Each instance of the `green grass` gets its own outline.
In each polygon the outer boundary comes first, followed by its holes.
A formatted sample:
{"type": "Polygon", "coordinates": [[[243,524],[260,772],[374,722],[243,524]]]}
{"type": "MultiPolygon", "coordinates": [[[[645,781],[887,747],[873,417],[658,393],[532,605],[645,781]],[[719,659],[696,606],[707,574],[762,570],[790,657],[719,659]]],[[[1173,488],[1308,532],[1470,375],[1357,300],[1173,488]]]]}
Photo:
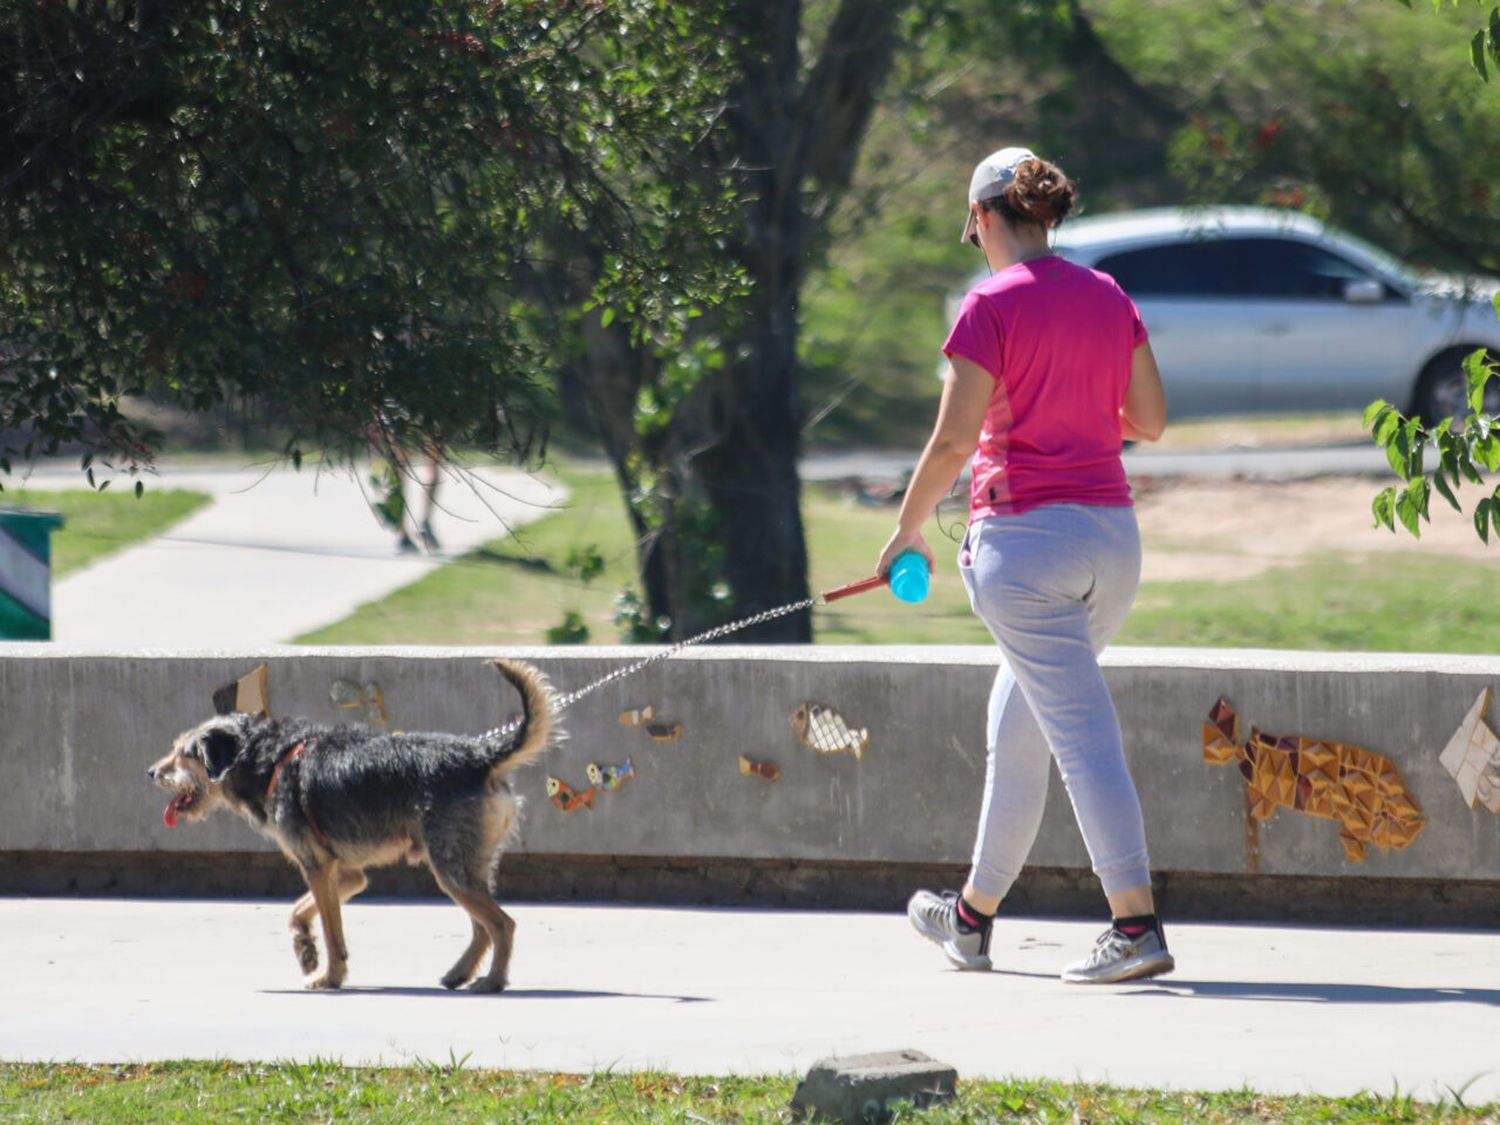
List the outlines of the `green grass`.
{"type": "Polygon", "coordinates": [[[296,638],[298,644],[464,644],[499,646],[544,643],[546,630],[561,623],[566,612],[578,613],[590,629],[590,644],[615,643],[619,637],[613,623],[615,597],[624,586],[635,584],[633,540],[615,479],[605,472],[566,471],[559,474],[571,492],[565,510],[518,529],[514,535],[494,541],[381,600],[361,607],[346,619],[296,638]],[[576,547],[594,545],[605,561],[604,571],[587,583],[568,559],[576,547]]]}
{"type": "Polygon", "coordinates": [[[208,503],[211,497],[194,491],[148,489],[138,498],[131,492],[94,492],[86,489],[47,491],[9,488],[0,493],[0,507],[13,507],[62,513],[66,523],[51,535],[52,571],[54,578],[83,567],[107,555],[158,534],[208,503]]]}
{"type": "MultiPolygon", "coordinates": [[[[1425,553],[1415,543],[1411,550],[1373,557],[1323,556],[1305,565],[1282,567],[1239,582],[1188,581],[1145,584],[1117,644],[1409,652],[1492,653],[1500,630],[1500,571],[1491,565],[1425,553]]],[[[451,644],[498,646],[546,643],[546,631],[575,612],[589,628],[588,644],[617,643],[613,601],[621,588],[635,584],[632,541],[615,485],[608,474],[567,470],[561,475],[573,492],[567,508],[444,568],[339,622],[297,639],[303,644],[451,644]],[[605,559],[605,570],[589,583],[581,581],[568,556],[579,545],[594,545],[605,559]]],[[[989,634],[972,614],[952,560],[962,528],[958,515],[948,511],[926,531],[939,562],[931,594],[920,606],[907,606],[879,589],[814,610],[815,638],[822,643],[986,644],[989,634]]],[[[822,489],[808,488],[803,497],[811,560],[811,587],[821,591],[867,576],[894,523],[894,508],[859,505],[822,489]]]]}
{"type": "Polygon", "coordinates": [[[1362,561],[1340,556],[1324,557],[1305,565],[1275,569],[1254,578],[1226,583],[1203,581],[1160,583],[1145,585],[1118,639],[1119,644],[1218,647],[1251,647],[1386,652],[1495,653],[1500,635],[1500,570],[1494,566],[1412,551],[1362,561]]]}
{"type": "MultiPolygon", "coordinates": [[[[569,469],[560,475],[572,492],[565,510],[520,529],[514,537],[496,541],[377,602],[362,606],[346,619],[295,638],[304,644],[448,644],[496,646],[546,643],[546,630],[560,624],[567,613],[576,613],[589,629],[588,644],[618,643],[614,602],[621,588],[636,584],[633,541],[613,476],[569,469]],[[567,560],[576,547],[595,546],[606,563],[601,574],[586,584],[567,560]]],[[[918,609],[898,603],[886,590],[876,590],[815,611],[816,636],[825,643],[983,643],[989,635],[970,613],[960,581],[951,569],[938,575],[930,598],[918,609]]],[[[894,524],[894,508],[863,508],[821,491],[809,490],[804,501],[812,554],[810,582],[815,590],[829,589],[872,574],[878,553],[894,524]]],[[[934,538],[935,550],[952,555],[954,551],[934,538]]]]}
{"type": "MultiPolygon", "coordinates": [[[[401,1068],[348,1068],[329,1062],[260,1064],[185,1062],[121,1066],[0,1064],[0,1121],[142,1123],[238,1120],[262,1122],[406,1122],[502,1121],[507,1123],[602,1122],[781,1122],[796,1083],[791,1077],[682,1078],[656,1073],[574,1075],[468,1069],[457,1063],[401,1068]]],[[[899,1114],[898,1121],[929,1124],[993,1122],[1340,1123],[1480,1123],[1500,1121],[1500,1106],[1465,1107],[1456,1099],[1429,1105],[1401,1095],[1361,1094],[1345,1098],[1263,1095],[1250,1090],[1221,1093],[1133,1090],[1086,1084],[1012,1080],[1001,1082],[960,1082],[957,1098],[945,1105],[899,1114]]]]}

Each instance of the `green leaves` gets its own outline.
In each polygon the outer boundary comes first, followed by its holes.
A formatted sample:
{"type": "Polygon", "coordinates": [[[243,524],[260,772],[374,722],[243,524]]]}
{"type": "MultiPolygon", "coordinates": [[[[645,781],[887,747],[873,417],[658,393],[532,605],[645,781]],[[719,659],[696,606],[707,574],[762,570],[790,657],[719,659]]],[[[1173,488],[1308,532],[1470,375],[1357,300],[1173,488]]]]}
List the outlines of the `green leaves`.
{"type": "Polygon", "coordinates": [[[1385,399],[1377,399],[1369,404],[1365,409],[1362,416],[1362,424],[1367,428],[1373,426],[1395,410],[1385,399]]]}
{"type": "Polygon", "coordinates": [[[1399,490],[1393,486],[1385,489],[1376,495],[1372,502],[1375,527],[1385,527],[1394,532],[1396,519],[1416,538],[1420,538],[1420,520],[1431,520],[1428,512],[1429,488],[1427,482],[1420,478],[1410,486],[1399,490]]]}
{"type": "Polygon", "coordinates": [[[588,644],[591,638],[589,627],[581,615],[576,610],[567,610],[560,624],[548,628],[545,632],[546,643],[550,645],[579,644],[588,644]]]}
{"type": "Polygon", "coordinates": [[[1489,540],[1489,527],[1492,522],[1500,527],[1500,514],[1496,510],[1496,499],[1492,497],[1480,501],[1476,506],[1473,516],[1476,531],[1480,538],[1487,544],[1489,540]]]}
{"type": "Polygon", "coordinates": [[[1407,419],[1395,408],[1383,400],[1378,400],[1365,409],[1364,423],[1370,427],[1376,444],[1383,448],[1393,471],[1404,480],[1420,477],[1422,472],[1423,443],[1420,439],[1422,428],[1418,419],[1407,419]]]}
{"type": "Polygon", "coordinates": [[[1443,472],[1434,473],[1433,480],[1434,486],[1439,493],[1455,511],[1461,512],[1462,508],[1443,472]]]}
{"type": "Polygon", "coordinates": [[[1419,519],[1430,519],[1427,509],[1429,491],[1427,481],[1419,476],[1409,487],[1398,494],[1395,503],[1396,514],[1405,528],[1416,538],[1420,538],[1420,530],[1419,519]]]}
{"type": "Polygon", "coordinates": [[[638,433],[648,437],[662,432],[670,424],[678,409],[686,403],[707,376],[723,369],[726,359],[721,343],[714,335],[703,335],[680,343],[676,349],[662,356],[648,379],[643,381],[636,398],[634,423],[638,433]]]}
{"type": "Polygon", "coordinates": [[[1469,49],[1471,65],[1482,81],[1488,82],[1489,78],[1488,66],[1490,62],[1500,65],[1500,5],[1490,10],[1486,25],[1476,31],[1470,41],[1469,49]]]}
{"type": "Polygon", "coordinates": [[[564,565],[567,570],[576,576],[586,586],[605,571],[606,561],[596,544],[589,543],[571,548],[566,556],[564,565]]]}
{"type": "Polygon", "coordinates": [[[570,284],[587,265],[570,235],[585,227],[618,267],[603,316],[627,318],[642,337],[671,336],[676,301],[710,308],[728,270],[693,244],[724,196],[665,173],[695,145],[725,97],[723,36],[711,34],[718,6],[649,0],[507,4],[350,5],[339,0],[160,0],[141,17],[139,5],[0,4],[0,149],[9,159],[0,224],[0,317],[8,353],[0,389],[0,431],[36,433],[38,454],[75,442],[128,465],[148,460],[155,441],[120,412],[123,394],[140,392],[198,412],[238,399],[277,421],[288,452],[311,447],[335,458],[361,456],[372,422],[397,446],[437,436],[444,442],[522,456],[540,447],[552,410],[554,373],[569,358],[559,341],[590,282],[570,284]]]}
{"type": "MultiPolygon", "coordinates": [[[[1496,376],[1500,369],[1495,363],[1489,361],[1487,349],[1481,348],[1468,354],[1463,361],[1463,369],[1467,383],[1467,397],[1470,409],[1475,415],[1483,412],[1486,385],[1491,378],[1496,376]]],[[[1497,315],[1500,315],[1500,306],[1497,306],[1497,315]]]]}
{"type": "MultiPolygon", "coordinates": [[[[1456,494],[1465,480],[1481,487],[1487,483],[1481,469],[1490,472],[1500,471],[1500,432],[1495,431],[1496,419],[1475,408],[1464,421],[1462,433],[1453,433],[1454,419],[1445,419],[1430,431],[1416,418],[1407,418],[1387,402],[1378,400],[1365,409],[1363,420],[1370,427],[1375,443],[1384,450],[1394,473],[1405,483],[1405,487],[1387,486],[1372,499],[1373,525],[1394,531],[1398,521],[1414,538],[1420,538],[1422,521],[1430,521],[1430,497],[1435,490],[1455,511],[1463,511],[1456,494]],[[1424,455],[1429,448],[1437,452],[1438,465],[1430,474],[1424,471],[1424,455]]],[[[1487,543],[1491,525],[1500,527],[1500,487],[1494,495],[1481,500],[1472,515],[1476,532],[1487,543]]],[[[1478,385],[1480,398],[1471,397],[1471,404],[1482,406],[1483,383],[1494,373],[1488,366],[1477,384],[1470,367],[1482,362],[1483,351],[1470,356],[1464,368],[1471,373],[1471,389],[1478,385]]]]}

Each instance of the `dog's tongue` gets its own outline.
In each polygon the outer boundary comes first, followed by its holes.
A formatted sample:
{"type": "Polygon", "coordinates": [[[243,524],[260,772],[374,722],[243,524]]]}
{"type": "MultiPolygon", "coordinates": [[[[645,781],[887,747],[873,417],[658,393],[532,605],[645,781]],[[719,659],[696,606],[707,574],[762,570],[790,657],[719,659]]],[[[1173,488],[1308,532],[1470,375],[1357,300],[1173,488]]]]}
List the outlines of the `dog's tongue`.
{"type": "Polygon", "coordinates": [[[172,828],[176,826],[178,822],[178,804],[179,798],[174,797],[165,810],[163,816],[163,821],[167,827],[172,828]]]}

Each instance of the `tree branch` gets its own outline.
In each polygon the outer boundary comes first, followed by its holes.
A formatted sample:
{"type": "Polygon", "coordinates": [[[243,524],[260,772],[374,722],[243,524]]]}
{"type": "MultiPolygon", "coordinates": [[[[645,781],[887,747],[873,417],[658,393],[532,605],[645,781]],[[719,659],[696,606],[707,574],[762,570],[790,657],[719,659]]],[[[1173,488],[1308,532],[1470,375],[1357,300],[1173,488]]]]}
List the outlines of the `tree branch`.
{"type": "Polygon", "coordinates": [[[824,40],[823,50],[800,94],[796,117],[803,123],[794,159],[824,196],[838,197],[848,186],[879,91],[889,70],[897,45],[897,17],[904,4],[899,0],[843,0],[824,40]]]}

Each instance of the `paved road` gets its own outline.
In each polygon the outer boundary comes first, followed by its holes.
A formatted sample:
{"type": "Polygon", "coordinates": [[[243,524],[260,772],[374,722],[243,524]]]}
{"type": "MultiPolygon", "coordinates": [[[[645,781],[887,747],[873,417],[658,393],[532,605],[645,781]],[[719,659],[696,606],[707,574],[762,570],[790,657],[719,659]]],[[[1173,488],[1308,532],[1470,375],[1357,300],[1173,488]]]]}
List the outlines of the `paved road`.
{"type": "MultiPolygon", "coordinates": [[[[53,581],[53,640],[66,646],[194,649],[263,648],[291,641],[297,635],[343,618],[359,606],[411,583],[454,557],[541,515],[567,498],[564,490],[515,470],[485,469],[442,485],[433,524],[441,550],[433,555],[397,553],[394,536],[373,516],[358,477],[351,473],[231,468],[205,469],[167,465],[150,486],[207,492],[214,501],[160,537],[106,558],[88,568],[53,581]]],[[[27,483],[36,488],[78,487],[84,483],[76,468],[52,466],[34,473],[27,483]]]]}
{"type": "MultiPolygon", "coordinates": [[[[1242,476],[1269,479],[1294,479],[1334,474],[1390,474],[1384,452],[1368,443],[1356,445],[1277,449],[1232,449],[1216,451],[1157,452],[1143,446],[1127,451],[1122,458],[1128,474],[1133,478],[1163,476],[1231,477],[1242,476]]],[[[851,477],[897,480],[915,466],[918,450],[869,450],[813,455],[804,460],[801,470],[804,480],[834,480],[851,477]]]]}
{"type": "Polygon", "coordinates": [[[286,903],[0,898],[0,1059],[111,1062],[181,1058],[257,1060],[336,1058],[349,1063],[465,1059],[475,1066],[572,1071],[655,1068],[681,1073],[802,1073],[820,1056],[913,1047],[956,1066],[963,1077],[1014,1075],[1189,1089],[1405,1094],[1435,1101],[1458,1089],[1470,1105],[1500,1100],[1500,964],[1493,934],[1185,924],[1168,932],[1181,968],[1172,976],[1129,986],[1067,986],[1055,979],[1059,966],[1087,951],[1099,927],[1085,922],[1013,918],[999,922],[991,950],[1000,972],[957,973],[897,915],[520,904],[509,907],[519,925],[509,993],[499,996],[445,993],[435,982],[469,938],[465,917],[449,903],[353,902],[346,911],[351,987],[334,994],[304,992],[285,932],[286,903]]]}

